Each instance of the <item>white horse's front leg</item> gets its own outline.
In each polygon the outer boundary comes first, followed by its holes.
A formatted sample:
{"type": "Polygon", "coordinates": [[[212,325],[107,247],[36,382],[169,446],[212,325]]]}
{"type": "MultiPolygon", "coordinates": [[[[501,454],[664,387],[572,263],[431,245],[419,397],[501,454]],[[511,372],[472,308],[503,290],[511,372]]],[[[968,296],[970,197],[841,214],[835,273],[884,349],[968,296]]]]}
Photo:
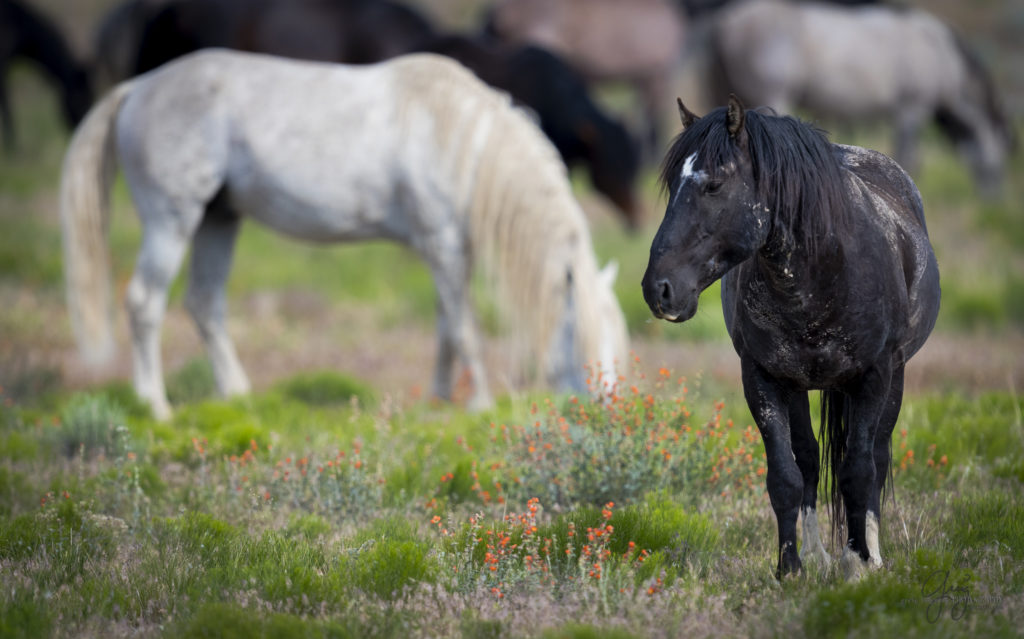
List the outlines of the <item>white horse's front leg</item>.
{"type": "Polygon", "coordinates": [[[453,232],[441,234],[422,251],[432,271],[438,296],[438,329],[439,347],[434,382],[434,392],[437,397],[448,400],[452,397],[453,367],[457,356],[463,361],[469,370],[473,386],[473,393],[466,406],[471,410],[481,410],[494,405],[482,360],[481,342],[469,293],[469,280],[468,253],[463,242],[456,240],[453,232]]]}

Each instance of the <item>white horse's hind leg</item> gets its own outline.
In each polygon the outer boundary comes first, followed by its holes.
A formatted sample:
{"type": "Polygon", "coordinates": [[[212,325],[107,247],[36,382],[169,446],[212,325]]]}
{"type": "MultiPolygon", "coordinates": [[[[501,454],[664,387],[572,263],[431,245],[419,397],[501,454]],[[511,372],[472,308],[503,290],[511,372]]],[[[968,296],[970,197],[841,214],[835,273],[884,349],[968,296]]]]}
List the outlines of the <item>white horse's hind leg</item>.
{"type": "Polygon", "coordinates": [[[187,238],[174,223],[167,220],[162,223],[144,224],[142,244],[135,271],[127,289],[126,302],[133,338],[133,354],[134,386],[139,397],[149,403],[156,419],[165,420],[171,416],[171,410],[166,394],[162,370],[162,362],[160,346],[160,333],[166,309],[168,290],[181,265],[187,246],[187,238]]]}
{"type": "Polygon", "coordinates": [[[214,201],[208,210],[194,238],[185,305],[191,315],[206,346],[219,392],[225,396],[244,394],[250,391],[250,383],[236,353],[234,346],[225,328],[225,286],[230,270],[235,242],[240,224],[240,219],[214,201]]]}

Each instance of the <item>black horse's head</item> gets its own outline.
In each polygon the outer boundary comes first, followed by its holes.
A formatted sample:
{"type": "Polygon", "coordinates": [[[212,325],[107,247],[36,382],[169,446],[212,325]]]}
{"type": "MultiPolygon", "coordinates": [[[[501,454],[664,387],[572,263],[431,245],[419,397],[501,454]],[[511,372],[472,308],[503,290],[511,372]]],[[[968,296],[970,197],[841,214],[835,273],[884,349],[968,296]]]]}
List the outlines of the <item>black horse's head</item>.
{"type": "Polygon", "coordinates": [[[691,318],[696,311],[699,294],[733,267],[750,257],[766,242],[770,228],[770,212],[759,200],[745,125],[746,114],[741,103],[733,95],[728,107],[720,108],[701,119],[689,112],[680,100],[679,107],[684,129],[674,142],[664,162],[661,179],[668,196],[666,213],[651,246],[649,265],[642,281],[644,298],[656,317],[678,322],[691,318]]]}

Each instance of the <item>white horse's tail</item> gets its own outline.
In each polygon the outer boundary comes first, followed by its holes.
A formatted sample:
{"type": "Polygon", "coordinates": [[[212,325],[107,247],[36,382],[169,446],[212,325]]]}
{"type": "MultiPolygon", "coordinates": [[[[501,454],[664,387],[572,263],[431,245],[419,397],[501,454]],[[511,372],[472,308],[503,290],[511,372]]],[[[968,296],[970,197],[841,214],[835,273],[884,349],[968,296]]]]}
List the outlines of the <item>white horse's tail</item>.
{"type": "Polygon", "coordinates": [[[114,354],[113,313],[110,258],[107,235],[109,223],[109,194],[116,169],[114,123],[122,102],[130,92],[133,83],[127,82],[118,86],[93,108],[75,131],[64,159],[60,188],[60,207],[67,297],[71,320],[81,356],[90,365],[97,366],[108,362],[114,354]]]}

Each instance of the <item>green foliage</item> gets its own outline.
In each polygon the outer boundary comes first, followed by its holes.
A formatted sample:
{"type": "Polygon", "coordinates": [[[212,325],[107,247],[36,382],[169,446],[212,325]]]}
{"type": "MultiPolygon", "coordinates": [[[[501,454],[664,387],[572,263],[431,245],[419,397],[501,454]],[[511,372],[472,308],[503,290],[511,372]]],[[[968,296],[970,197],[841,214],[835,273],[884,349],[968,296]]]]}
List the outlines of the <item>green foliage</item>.
{"type": "Polygon", "coordinates": [[[65,456],[72,457],[80,453],[86,456],[94,456],[102,453],[108,457],[113,458],[122,456],[130,446],[125,413],[119,405],[104,395],[79,394],[71,398],[61,414],[60,423],[56,433],[57,446],[65,456]]]}
{"type": "Polygon", "coordinates": [[[541,637],[545,639],[634,639],[640,636],[621,628],[596,627],[591,625],[573,624],[568,624],[561,627],[545,630],[541,637]]]}
{"type": "MultiPolygon", "coordinates": [[[[820,590],[807,607],[807,613],[804,620],[804,630],[809,636],[822,637],[846,637],[870,628],[872,632],[882,636],[890,636],[895,632],[904,633],[915,627],[919,632],[928,627],[920,601],[920,589],[910,582],[887,574],[873,574],[859,582],[851,584],[841,584],[833,588],[820,590]]],[[[941,628],[936,628],[935,632],[942,632],[941,628]]]]}
{"type": "Polygon", "coordinates": [[[386,600],[403,599],[407,588],[421,582],[433,582],[437,579],[438,566],[431,552],[431,546],[420,537],[408,521],[400,519],[389,519],[375,522],[368,531],[363,532],[354,540],[359,546],[343,558],[341,570],[351,576],[352,582],[359,589],[386,600]]]}
{"type": "Polygon", "coordinates": [[[1024,462],[1024,427],[1021,423],[1022,400],[1014,394],[998,393],[983,393],[974,398],[958,393],[926,397],[908,404],[901,413],[900,427],[908,431],[908,445],[920,453],[933,444],[939,453],[947,455],[950,461],[963,463],[973,461],[1012,469],[1024,462]]]}
{"type": "Polygon", "coordinates": [[[112,529],[101,524],[99,519],[76,502],[66,497],[52,496],[45,509],[34,514],[25,514],[0,522],[0,559],[19,561],[46,557],[51,564],[51,568],[37,577],[37,584],[41,587],[58,587],[81,575],[90,563],[108,558],[117,546],[112,529]]]}
{"type": "MultiPolygon", "coordinates": [[[[735,495],[759,494],[763,487],[763,444],[751,427],[742,432],[733,430],[733,420],[721,418],[725,402],[714,402],[709,420],[691,419],[686,385],[670,382],[668,371],[661,372],[648,393],[636,384],[595,400],[583,401],[572,397],[558,407],[549,401],[546,412],[537,411],[532,426],[500,426],[488,454],[504,459],[503,473],[494,472],[508,498],[519,502],[536,496],[549,507],[569,508],[577,504],[634,503],[651,491],[664,491],[673,496],[697,501],[708,492],[735,495]]],[[[480,476],[477,491],[487,501],[486,479],[480,476]]]]}
{"type": "Polygon", "coordinates": [[[166,383],[166,390],[168,398],[172,405],[198,402],[213,397],[217,390],[212,367],[206,357],[190,359],[183,367],[169,376],[166,383]]]}
{"type": "Polygon", "coordinates": [[[54,615],[50,606],[44,602],[34,598],[25,590],[18,590],[13,598],[0,603],[0,636],[10,639],[41,639],[52,635],[55,625],[54,615]]]}
{"type": "Polygon", "coordinates": [[[247,609],[225,603],[206,603],[191,617],[169,629],[164,635],[169,638],[196,639],[283,639],[306,638],[341,639],[359,639],[363,637],[378,636],[372,629],[357,622],[348,627],[340,623],[308,619],[297,615],[278,613],[266,613],[247,609]]]}
{"type": "Polygon", "coordinates": [[[374,400],[373,390],[363,382],[335,372],[327,371],[302,373],[278,384],[277,388],[285,397],[313,406],[349,405],[355,398],[363,407],[372,407],[374,400]]]}
{"type": "Polygon", "coordinates": [[[952,520],[954,524],[950,532],[951,541],[957,548],[976,552],[993,545],[999,553],[1005,552],[1018,561],[1024,559],[1024,501],[1018,488],[1012,491],[995,491],[979,495],[968,495],[957,499],[952,503],[953,515],[952,520]]]}
{"type": "Polygon", "coordinates": [[[38,498],[35,494],[27,477],[22,473],[0,466],[0,516],[9,516],[13,513],[19,513],[25,510],[31,505],[38,503],[38,498]]]}
{"type": "Polygon", "coordinates": [[[321,517],[313,514],[305,515],[296,514],[291,517],[288,525],[284,530],[285,535],[303,538],[308,541],[314,541],[319,537],[328,535],[332,529],[331,525],[321,517]]]}

